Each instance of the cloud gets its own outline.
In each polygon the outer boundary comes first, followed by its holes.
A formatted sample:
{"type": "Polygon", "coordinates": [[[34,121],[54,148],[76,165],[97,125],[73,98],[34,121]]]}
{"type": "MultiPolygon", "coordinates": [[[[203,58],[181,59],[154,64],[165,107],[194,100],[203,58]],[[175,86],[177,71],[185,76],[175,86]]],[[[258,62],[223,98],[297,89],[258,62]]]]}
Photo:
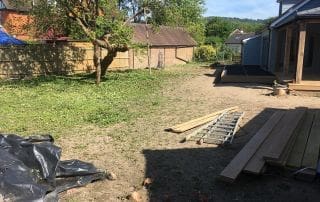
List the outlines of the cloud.
{"type": "Polygon", "coordinates": [[[277,16],[279,7],[278,3],[276,3],[276,0],[206,0],[206,11],[205,16],[212,16],[235,17],[243,18],[260,19],[265,19],[271,17],[277,16]]]}

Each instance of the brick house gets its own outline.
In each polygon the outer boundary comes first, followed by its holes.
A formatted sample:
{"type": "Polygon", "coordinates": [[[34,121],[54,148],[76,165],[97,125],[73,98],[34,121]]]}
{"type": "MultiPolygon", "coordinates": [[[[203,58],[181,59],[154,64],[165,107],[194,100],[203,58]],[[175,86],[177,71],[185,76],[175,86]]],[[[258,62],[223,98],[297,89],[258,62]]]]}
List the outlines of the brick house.
{"type": "Polygon", "coordinates": [[[18,0],[17,3],[13,3],[12,1],[8,0],[0,0],[0,23],[5,29],[8,33],[14,36],[19,39],[24,40],[32,39],[32,36],[30,34],[27,29],[28,24],[30,24],[32,20],[31,18],[28,14],[33,4],[33,0],[18,0]]]}

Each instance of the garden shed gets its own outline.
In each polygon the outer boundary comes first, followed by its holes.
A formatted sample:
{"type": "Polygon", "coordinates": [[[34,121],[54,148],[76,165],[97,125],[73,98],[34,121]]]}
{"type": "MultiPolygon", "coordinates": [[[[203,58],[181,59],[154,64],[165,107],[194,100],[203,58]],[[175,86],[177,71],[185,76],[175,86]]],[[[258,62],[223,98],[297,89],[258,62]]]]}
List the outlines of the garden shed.
{"type": "Polygon", "coordinates": [[[197,46],[197,43],[190,35],[185,29],[178,27],[160,26],[155,28],[150,25],[140,24],[132,24],[134,33],[133,40],[134,43],[143,45],[146,48],[138,49],[134,48],[130,49],[129,54],[129,67],[134,68],[157,67],[174,65],[179,64],[185,64],[192,61],[195,47],[197,46]]]}

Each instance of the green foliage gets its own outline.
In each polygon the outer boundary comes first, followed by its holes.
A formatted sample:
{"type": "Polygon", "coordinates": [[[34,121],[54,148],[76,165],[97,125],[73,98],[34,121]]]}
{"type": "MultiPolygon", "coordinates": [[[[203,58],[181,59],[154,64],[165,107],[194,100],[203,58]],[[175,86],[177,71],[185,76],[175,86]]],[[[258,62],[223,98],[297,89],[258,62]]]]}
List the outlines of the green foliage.
{"type": "Polygon", "coordinates": [[[221,37],[217,36],[208,36],[207,38],[206,36],[205,43],[206,44],[211,45],[215,45],[224,43],[224,41],[221,37]]]}
{"type": "Polygon", "coordinates": [[[162,24],[172,26],[185,27],[193,37],[199,44],[203,44],[205,37],[205,22],[202,16],[204,12],[204,0],[167,0],[165,1],[156,1],[151,5],[152,13],[151,21],[155,24],[162,24]]]}
{"type": "Polygon", "coordinates": [[[74,128],[80,125],[85,125],[92,124],[103,127],[113,124],[123,122],[127,122],[150,112],[161,103],[162,98],[159,89],[170,79],[182,76],[174,73],[159,71],[155,71],[151,76],[147,70],[136,70],[138,71],[118,72],[110,72],[99,87],[93,86],[94,80],[81,75],[69,77],[59,77],[55,76],[45,77],[41,77],[30,80],[14,81],[0,81],[0,92],[1,96],[0,103],[0,132],[8,132],[25,134],[40,133],[59,133],[61,131],[74,128]]]}
{"type": "Polygon", "coordinates": [[[208,19],[207,17],[206,30],[206,36],[205,43],[208,44],[212,44],[217,45],[220,43],[224,43],[224,42],[235,29],[239,29],[244,31],[245,32],[255,32],[261,30],[261,27],[265,25],[263,20],[257,20],[243,19],[233,18],[213,17],[209,17],[208,19]]]}
{"type": "Polygon", "coordinates": [[[217,17],[207,22],[206,29],[206,36],[212,36],[221,38],[224,41],[229,35],[232,32],[233,28],[231,24],[226,21],[220,19],[220,18],[217,17]]]}
{"type": "Polygon", "coordinates": [[[209,45],[203,45],[197,48],[196,47],[194,58],[195,56],[195,60],[199,62],[210,62],[214,61],[215,57],[216,57],[217,51],[213,46],[209,45]]]}
{"type": "Polygon", "coordinates": [[[270,17],[272,18],[265,19],[262,23],[257,29],[257,32],[260,32],[268,28],[272,22],[277,18],[274,17],[270,17]]]}
{"type": "Polygon", "coordinates": [[[234,55],[233,51],[227,46],[224,44],[219,44],[217,53],[217,57],[216,57],[218,61],[221,60],[219,61],[231,60],[231,59],[234,55]]]}
{"type": "Polygon", "coordinates": [[[52,4],[46,0],[38,0],[32,11],[35,21],[33,24],[39,35],[46,33],[51,30],[54,30],[54,34],[68,36],[77,39],[88,39],[92,40],[97,39],[101,39],[107,35],[109,36],[108,40],[111,45],[116,46],[127,44],[131,41],[132,34],[131,28],[127,26],[123,26],[125,17],[118,7],[118,0],[105,0],[99,1],[98,6],[97,3],[92,2],[84,4],[83,2],[75,0],[57,0],[56,3],[52,4]],[[84,26],[84,28],[79,22],[81,21],[84,26]]]}
{"type": "Polygon", "coordinates": [[[135,22],[144,22],[144,17],[143,12],[138,13],[142,8],[147,8],[147,14],[149,21],[155,25],[161,25],[178,26],[186,28],[199,43],[203,43],[205,38],[204,30],[205,28],[205,22],[202,16],[204,9],[204,5],[203,0],[168,0],[164,1],[152,0],[101,0],[98,5],[100,14],[97,14],[95,10],[96,3],[90,3],[86,5],[77,0],[57,0],[55,4],[51,4],[46,0],[39,0],[31,13],[36,17],[34,25],[38,33],[45,33],[49,30],[53,30],[57,33],[70,36],[77,39],[100,38],[107,34],[110,38],[111,43],[116,46],[129,43],[132,35],[131,26],[123,26],[125,19],[129,18],[136,14],[140,14],[132,20],[135,22]],[[74,15],[78,15],[84,21],[87,28],[92,32],[92,36],[88,36],[83,29],[75,19],[74,15]],[[65,15],[69,13],[75,13],[72,15],[65,15]]]}
{"type": "Polygon", "coordinates": [[[206,40],[205,35],[205,31],[204,33],[205,27],[203,21],[199,21],[197,24],[196,22],[188,24],[186,29],[187,29],[188,32],[198,44],[199,45],[204,44],[205,40],[206,40]]]}

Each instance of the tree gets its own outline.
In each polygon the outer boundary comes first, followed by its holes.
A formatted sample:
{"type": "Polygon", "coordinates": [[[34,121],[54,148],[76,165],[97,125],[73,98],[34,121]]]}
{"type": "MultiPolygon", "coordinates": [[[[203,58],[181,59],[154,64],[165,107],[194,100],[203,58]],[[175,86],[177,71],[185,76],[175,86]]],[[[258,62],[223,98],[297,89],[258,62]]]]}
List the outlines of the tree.
{"type": "Polygon", "coordinates": [[[204,43],[205,37],[205,21],[202,16],[204,12],[204,0],[164,0],[160,7],[153,9],[152,23],[157,24],[162,24],[172,26],[184,27],[198,43],[199,45],[204,43]]]}
{"type": "Polygon", "coordinates": [[[99,84],[101,79],[101,75],[104,75],[112,61],[118,51],[126,51],[131,38],[131,30],[127,25],[130,21],[130,19],[126,19],[119,7],[117,0],[54,0],[56,1],[39,0],[33,9],[34,24],[38,33],[45,33],[49,30],[53,30],[57,33],[63,32],[76,33],[77,30],[83,38],[84,37],[91,41],[94,47],[94,63],[96,70],[96,83],[99,84]],[[101,48],[107,49],[108,53],[106,57],[102,58],[101,55],[101,48]]]}
{"type": "Polygon", "coordinates": [[[220,19],[222,18],[215,17],[208,21],[206,25],[206,34],[207,38],[206,43],[211,44],[217,44],[221,42],[224,42],[233,30],[233,26],[229,23],[227,21],[220,19]]]}
{"type": "Polygon", "coordinates": [[[99,84],[102,76],[106,74],[108,67],[119,52],[127,51],[130,45],[132,36],[132,29],[129,24],[132,22],[139,22],[143,21],[147,18],[155,25],[175,25],[187,27],[188,30],[191,30],[198,26],[197,22],[201,19],[201,15],[203,11],[203,0],[109,0],[38,0],[33,9],[34,24],[38,33],[44,33],[48,30],[53,30],[56,32],[63,32],[73,36],[90,40],[94,47],[94,63],[96,70],[96,83],[99,84]],[[103,59],[101,56],[101,48],[107,49],[108,54],[103,59]],[[147,12],[147,16],[143,15],[147,12]]]}

